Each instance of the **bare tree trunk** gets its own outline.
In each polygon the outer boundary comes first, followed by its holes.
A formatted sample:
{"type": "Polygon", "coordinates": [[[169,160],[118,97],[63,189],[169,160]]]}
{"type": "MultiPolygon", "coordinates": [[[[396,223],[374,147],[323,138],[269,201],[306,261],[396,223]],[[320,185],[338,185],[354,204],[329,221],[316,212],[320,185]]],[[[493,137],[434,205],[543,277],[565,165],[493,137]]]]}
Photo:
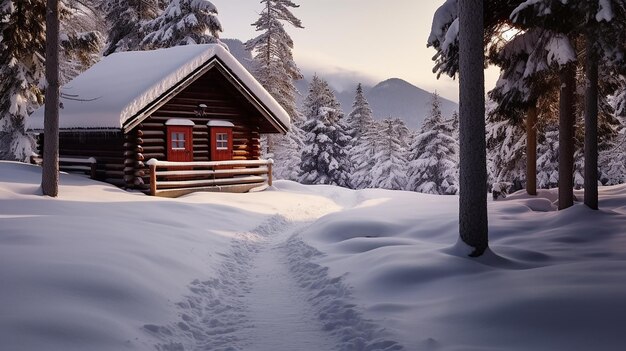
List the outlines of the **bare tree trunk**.
{"type": "Polygon", "coordinates": [[[526,126],[527,134],[527,149],[526,156],[527,154],[526,171],[526,190],[529,195],[537,195],[536,174],[536,169],[537,153],[536,149],[537,141],[537,131],[536,127],[537,121],[537,108],[533,106],[528,109],[527,114],[526,126]]]}
{"type": "Polygon", "coordinates": [[[561,91],[560,89],[559,124],[559,194],[558,209],[564,209],[573,205],[573,189],[574,151],[574,131],[575,111],[576,67],[571,63],[561,69],[560,75],[561,91]]]}
{"type": "Polygon", "coordinates": [[[45,110],[44,133],[45,139],[43,155],[42,186],[43,194],[54,197],[58,196],[59,167],[58,162],[59,154],[58,150],[59,138],[59,11],[58,0],[47,0],[46,21],[46,62],[45,71],[47,83],[45,98],[45,110]]]}
{"type": "Polygon", "coordinates": [[[460,59],[459,63],[460,105],[459,113],[460,145],[460,179],[459,228],[461,240],[475,249],[470,256],[476,257],[482,255],[488,246],[487,186],[484,93],[483,0],[459,0],[459,20],[460,28],[459,33],[460,59]]]}
{"type": "Polygon", "coordinates": [[[587,82],[585,98],[586,100],[585,123],[585,134],[584,155],[585,159],[584,182],[584,202],[590,209],[598,210],[598,137],[597,133],[598,125],[598,58],[595,51],[593,37],[588,35],[587,40],[587,55],[586,70],[587,82]]]}

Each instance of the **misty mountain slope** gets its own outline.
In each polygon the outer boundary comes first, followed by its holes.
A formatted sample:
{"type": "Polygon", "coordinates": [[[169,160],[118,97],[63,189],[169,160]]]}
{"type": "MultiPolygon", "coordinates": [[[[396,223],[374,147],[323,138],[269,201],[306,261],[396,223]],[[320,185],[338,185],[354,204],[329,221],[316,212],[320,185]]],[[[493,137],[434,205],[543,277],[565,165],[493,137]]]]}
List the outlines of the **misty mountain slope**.
{"type": "MultiPolygon", "coordinates": [[[[430,112],[431,106],[432,93],[415,86],[404,80],[397,78],[391,78],[380,83],[372,87],[363,86],[363,89],[376,119],[380,120],[391,117],[393,118],[397,117],[405,121],[408,127],[415,130],[420,128],[423,121],[430,112]]],[[[337,97],[340,102],[345,114],[351,113],[357,82],[354,83],[355,89],[349,91],[335,92],[337,97]]],[[[450,100],[440,97],[442,112],[445,118],[450,118],[454,111],[458,111],[458,104],[450,100]]],[[[299,80],[296,85],[302,96],[299,98],[303,100],[308,90],[308,79],[299,80]]]]}
{"type": "MultiPolygon", "coordinates": [[[[420,128],[423,121],[430,111],[431,105],[432,93],[415,86],[404,80],[397,78],[392,78],[377,84],[373,87],[363,86],[367,98],[373,111],[375,118],[380,120],[391,117],[397,117],[405,121],[408,127],[415,130],[420,128]]],[[[250,71],[252,63],[252,56],[244,47],[242,41],[235,39],[220,39],[229,46],[230,52],[250,71]]],[[[351,112],[359,77],[354,76],[354,88],[335,93],[346,115],[351,112]]],[[[300,108],[308,92],[311,77],[307,77],[294,83],[300,94],[297,98],[297,103],[300,108]]],[[[445,98],[440,97],[442,111],[445,118],[450,118],[453,112],[458,110],[458,104],[445,98]]],[[[318,72],[318,74],[332,85],[333,79],[333,73],[318,72]]],[[[340,79],[345,80],[345,76],[340,79]]]]}
{"type": "MultiPolygon", "coordinates": [[[[429,114],[431,107],[432,93],[411,84],[399,78],[393,78],[384,81],[378,84],[366,92],[366,97],[372,107],[375,118],[380,119],[391,117],[398,117],[404,120],[409,128],[415,129],[420,128],[425,117],[429,114]]],[[[453,112],[458,110],[458,104],[444,98],[440,97],[442,114],[446,118],[450,118],[453,112]]]]}

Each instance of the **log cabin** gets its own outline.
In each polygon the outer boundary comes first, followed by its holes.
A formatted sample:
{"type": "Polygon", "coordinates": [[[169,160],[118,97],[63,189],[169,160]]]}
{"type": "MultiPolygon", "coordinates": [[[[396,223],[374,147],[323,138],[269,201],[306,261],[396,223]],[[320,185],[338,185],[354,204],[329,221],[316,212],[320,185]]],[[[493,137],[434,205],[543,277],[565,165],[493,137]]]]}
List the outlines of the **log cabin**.
{"type": "MultiPolygon", "coordinates": [[[[92,177],[126,188],[149,190],[153,195],[174,196],[197,190],[246,192],[264,182],[271,184],[271,161],[260,160],[260,135],[266,133],[286,133],[290,125],[290,116],[235,58],[220,44],[201,45],[191,45],[148,51],[116,53],[106,57],[63,87],[61,91],[61,106],[59,120],[59,150],[61,166],[67,166],[67,170],[85,168],[86,162],[92,177]]],[[[43,107],[33,113],[30,119],[30,128],[36,136],[38,154],[42,154],[45,137],[43,133],[44,111],[43,107]]]]}

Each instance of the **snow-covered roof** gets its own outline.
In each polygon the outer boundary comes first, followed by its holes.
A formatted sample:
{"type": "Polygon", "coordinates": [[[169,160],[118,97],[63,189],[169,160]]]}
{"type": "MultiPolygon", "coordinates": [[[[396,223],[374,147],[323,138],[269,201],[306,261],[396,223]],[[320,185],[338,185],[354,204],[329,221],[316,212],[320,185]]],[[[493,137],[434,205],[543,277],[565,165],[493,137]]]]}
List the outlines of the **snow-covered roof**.
{"type": "MultiPolygon", "coordinates": [[[[179,46],[171,48],[148,51],[123,52],[109,55],[65,85],[61,90],[62,94],[59,124],[60,129],[121,129],[138,119],[142,119],[154,103],[165,98],[179,85],[201,73],[213,63],[222,64],[233,77],[250,96],[248,98],[256,102],[258,107],[264,110],[266,117],[273,118],[285,128],[289,127],[290,117],[276,101],[226,49],[217,44],[179,46]]],[[[44,107],[31,114],[29,128],[33,130],[43,130],[44,107]]]]}

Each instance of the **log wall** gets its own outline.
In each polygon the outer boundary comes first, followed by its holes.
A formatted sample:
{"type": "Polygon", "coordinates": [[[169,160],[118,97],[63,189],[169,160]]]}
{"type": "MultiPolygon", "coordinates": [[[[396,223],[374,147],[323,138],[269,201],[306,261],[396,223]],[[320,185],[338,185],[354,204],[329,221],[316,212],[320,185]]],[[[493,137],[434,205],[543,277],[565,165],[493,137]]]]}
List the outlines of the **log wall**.
{"type": "MultiPolygon", "coordinates": [[[[78,131],[74,132],[63,132],[59,133],[59,157],[75,157],[84,158],[93,157],[97,160],[96,167],[96,179],[102,180],[120,186],[124,184],[124,149],[123,142],[124,138],[122,132],[95,132],[78,131]]],[[[39,134],[37,138],[37,145],[38,153],[42,156],[45,139],[44,134],[39,134]]]]}

